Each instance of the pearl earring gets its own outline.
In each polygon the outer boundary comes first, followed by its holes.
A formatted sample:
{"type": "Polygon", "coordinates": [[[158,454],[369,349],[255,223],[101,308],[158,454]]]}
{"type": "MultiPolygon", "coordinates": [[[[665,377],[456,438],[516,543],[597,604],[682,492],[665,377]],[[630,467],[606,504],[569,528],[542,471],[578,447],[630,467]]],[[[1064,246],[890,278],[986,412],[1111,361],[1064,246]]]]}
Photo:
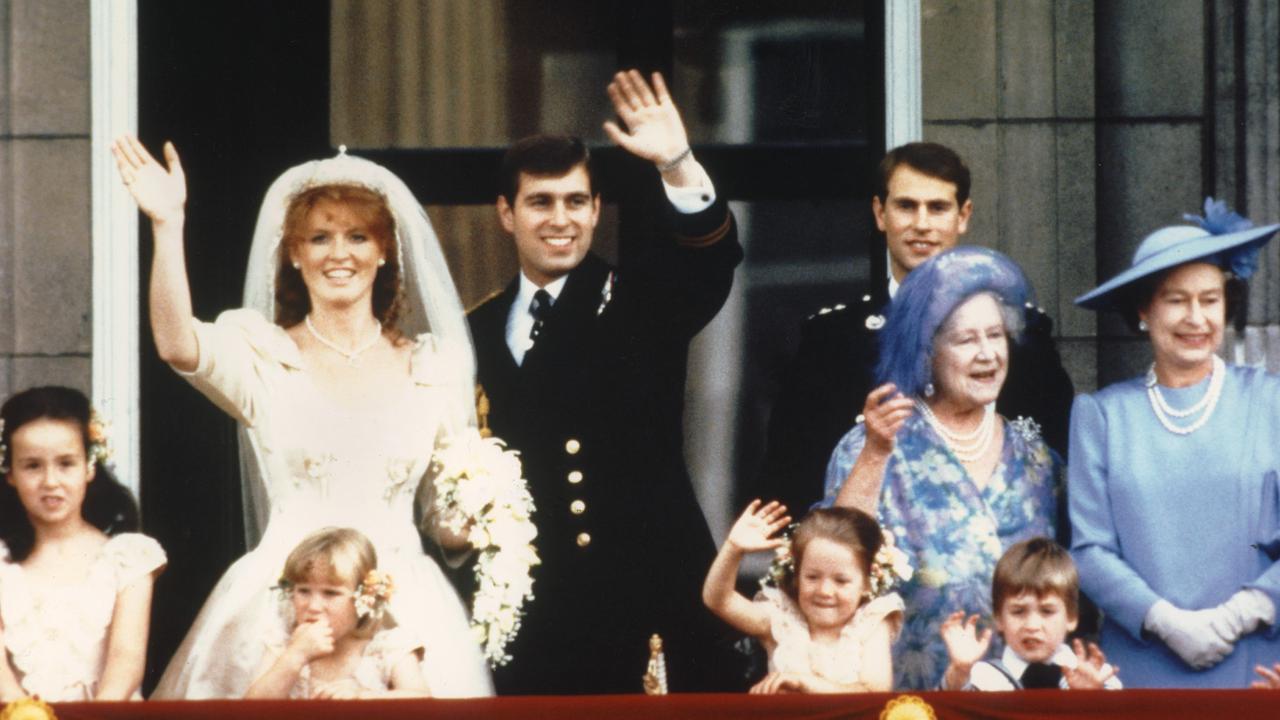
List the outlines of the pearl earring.
{"type": "Polygon", "coordinates": [[[299,270],[300,268],[300,263],[296,261],[294,261],[293,263],[292,261],[292,266],[295,270],[299,270]]]}
{"type": "Polygon", "coordinates": [[[386,259],[384,258],[380,258],[377,264],[380,268],[381,267],[386,265],[386,259]]]}
{"type": "Polygon", "coordinates": [[[923,392],[926,397],[933,397],[937,393],[933,383],[929,382],[924,387],[923,392]]]}
{"type": "Polygon", "coordinates": [[[1149,330],[1149,326],[1145,320],[1139,320],[1138,324],[1138,328],[1140,332],[1146,332],[1149,330]]]}

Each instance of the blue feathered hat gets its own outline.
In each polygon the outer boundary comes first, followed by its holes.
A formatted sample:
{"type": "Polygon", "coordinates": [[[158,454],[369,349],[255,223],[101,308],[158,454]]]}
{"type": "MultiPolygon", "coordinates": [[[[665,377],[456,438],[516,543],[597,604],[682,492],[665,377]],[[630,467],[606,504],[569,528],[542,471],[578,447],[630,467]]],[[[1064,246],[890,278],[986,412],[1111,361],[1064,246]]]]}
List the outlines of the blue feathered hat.
{"type": "Polygon", "coordinates": [[[1002,253],[981,246],[960,246],[934,256],[911,271],[900,287],[889,307],[885,324],[879,334],[880,356],[876,371],[878,384],[892,381],[900,392],[908,396],[920,396],[931,378],[934,337],[954,309],[974,295],[983,292],[993,292],[1004,304],[1020,309],[1033,300],[1031,288],[1019,266],[1002,253]]]}
{"type": "Polygon", "coordinates": [[[1076,304],[1092,310],[1122,310],[1124,290],[1137,281],[1164,270],[1190,262],[1207,262],[1218,266],[1245,280],[1257,269],[1257,258],[1262,248],[1280,228],[1280,223],[1255,228],[1252,222],[1227,208],[1224,202],[1208,197],[1204,203],[1204,216],[1184,215],[1184,219],[1195,224],[1170,226],[1157,230],[1146,237],[1135,252],[1131,267],[1075,300],[1076,304]]]}

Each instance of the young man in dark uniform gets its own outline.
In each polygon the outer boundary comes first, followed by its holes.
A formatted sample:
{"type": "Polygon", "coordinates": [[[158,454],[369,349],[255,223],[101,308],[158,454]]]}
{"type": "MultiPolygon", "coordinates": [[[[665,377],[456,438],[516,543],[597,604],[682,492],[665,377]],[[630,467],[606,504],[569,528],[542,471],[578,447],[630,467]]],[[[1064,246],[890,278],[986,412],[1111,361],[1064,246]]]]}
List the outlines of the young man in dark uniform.
{"type": "Polygon", "coordinates": [[[534,568],[534,597],[511,651],[514,661],[494,673],[498,692],[507,694],[639,693],[653,633],[663,636],[671,690],[724,690],[731,674],[720,627],[700,603],[700,585],[716,550],[684,466],[682,417],[689,341],[720,311],[742,255],[732,217],[691,152],[684,126],[659,75],[651,86],[633,70],[616,75],[608,92],[625,129],[606,122],[609,137],[630,153],[654,163],[663,181],[668,231],[651,238],[615,268],[589,251],[600,209],[585,146],[575,138],[538,136],[517,142],[503,159],[503,190],[496,207],[504,229],[514,238],[521,270],[504,291],[475,308],[469,318],[477,352],[479,380],[489,399],[491,431],[520,452],[535,504],[541,565],[534,568]]]}
{"type": "MultiPolygon", "coordinates": [[[[803,324],[798,353],[783,375],[781,386],[769,421],[766,452],[756,494],[763,498],[780,500],[798,515],[823,496],[823,481],[828,459],[837,442],[858,420],[874,384],[874,371],[878,356],[877,332],[883,324],[885,309],[901,281],[920,263],[954,246],[966,231],[972,211],[969,170],[953,150],[935,143],[912,143],[890,150],[878,168],[878,188],[871,204],[878,228],[884,233],[887,247],[887,271],[856,291],[848,302],[820,310],[803,324]]],[[[1052,322],[1040,307],[1027,305],[1022,343],[1011,343],[1008,377],[997,402],[997,410],[1008,418],[1029,417],[1039,424],[1048,445],[1065,458],[1070,407],[1074,392],[1052,339],[1052,322]]]]}

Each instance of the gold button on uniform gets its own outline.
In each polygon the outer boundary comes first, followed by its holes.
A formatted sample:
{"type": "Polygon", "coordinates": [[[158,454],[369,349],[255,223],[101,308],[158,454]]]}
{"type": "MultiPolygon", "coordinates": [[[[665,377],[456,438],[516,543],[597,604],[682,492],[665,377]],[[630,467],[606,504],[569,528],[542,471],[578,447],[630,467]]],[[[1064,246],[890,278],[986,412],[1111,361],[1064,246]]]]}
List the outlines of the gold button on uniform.
{"type": "Polygon", "coordinates": [[[580,515],[584,513],[586,508],[585,502],[580,499],[571,501],[570,510],[574,515],[580,515]]]}
{"type": "Polygon", "coordinates": [[[575,455],[581,450],[581,443],[576,439],[569,439],[565,444],[565,451],[571,455],[575,455]]]}
{"type": "Polygon", "coordinates": [[[591,537],[589,533],[583,532],[577,535],[576,542],[579,547],[587,547],[591,542],[591,537]]]}
{"type": "Polygon", "coordinates": [[[583,472],[576,470],[569,472],[567,477],[569,484],[578,484],[582,482],[583,478],[583,472]]]}

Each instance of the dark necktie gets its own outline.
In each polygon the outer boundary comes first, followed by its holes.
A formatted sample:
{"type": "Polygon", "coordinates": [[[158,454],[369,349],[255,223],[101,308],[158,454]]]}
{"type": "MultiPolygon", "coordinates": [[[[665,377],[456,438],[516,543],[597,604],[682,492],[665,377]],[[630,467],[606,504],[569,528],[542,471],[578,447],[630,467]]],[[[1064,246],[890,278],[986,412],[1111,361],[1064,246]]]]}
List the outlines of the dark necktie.
{"type": "Polygon", "coordinates": [[[1059,689],[1062,677],[1061,667],[1055,664],[1037,663],[1030,663],[1024,671],[1021,677],[1021,683],[1025,689],[1059,689]]]}
{"type": "Polygon", "coordinates": [[[536,342],[542,330],[546,318],[550,310],[552,303],[551,295],[544,289],[540,289],[535,293],[528,311],[534,320],[530,333],[530,340],[536,342]]]}

